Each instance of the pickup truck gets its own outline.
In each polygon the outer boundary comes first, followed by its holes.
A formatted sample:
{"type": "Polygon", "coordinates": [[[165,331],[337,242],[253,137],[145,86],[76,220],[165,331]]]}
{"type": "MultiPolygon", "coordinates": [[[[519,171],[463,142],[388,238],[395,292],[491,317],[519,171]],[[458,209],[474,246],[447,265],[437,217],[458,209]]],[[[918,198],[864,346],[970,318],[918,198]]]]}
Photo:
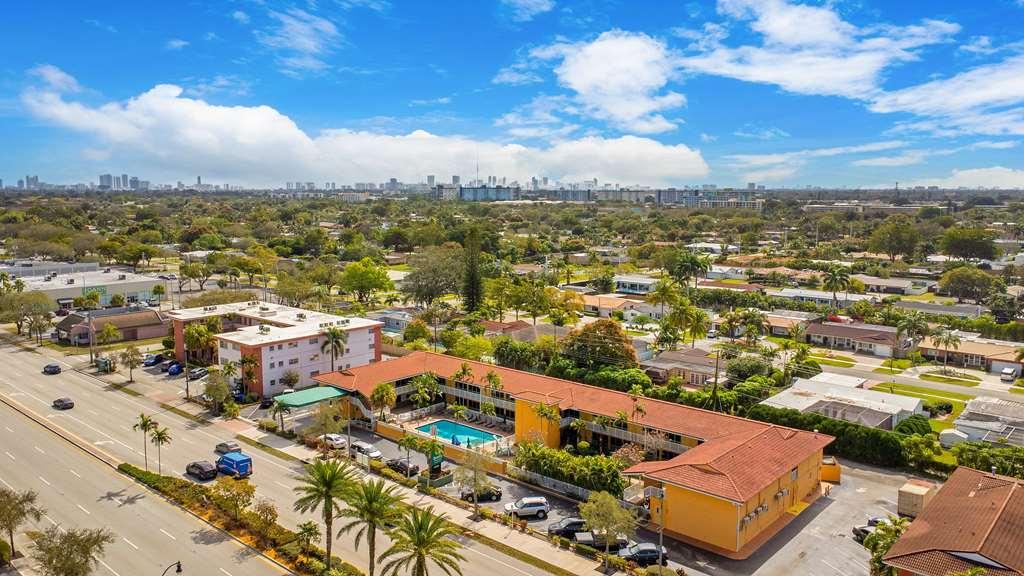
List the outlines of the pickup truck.
{"type": "Polygon", "coordinates": [[[229,452],[222,455],[218,460],[216,464],[218,471],[222,474],[236,478],[243,478],[252,475],[252,458],[241,452],[229,452]]]}
{"type": "MultiPolygon", "coordinates": [[[[573,535],[573,540],[578,544],[588,546],[602,552],[605,551],[606,541],[606,535],[602,533],[595,534],[594,532],[588,531],[586,532],[578,532],[573,535]]],[[[607,543],[609,552],[614,553],[623,548],[629,546],[629,540],[625,534],[620,534],[615,538],[607,543]]]]}

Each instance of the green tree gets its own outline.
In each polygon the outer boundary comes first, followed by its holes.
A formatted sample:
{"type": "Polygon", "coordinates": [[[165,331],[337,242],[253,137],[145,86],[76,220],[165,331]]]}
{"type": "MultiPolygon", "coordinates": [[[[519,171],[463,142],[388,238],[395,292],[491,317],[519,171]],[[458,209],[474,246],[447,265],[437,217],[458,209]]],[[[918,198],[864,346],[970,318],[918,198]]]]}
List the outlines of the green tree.
{"type": "Polygon", "coordinates": [[[409,258],[410,271],[403,281],[401,289],[407,298],[424,306],[428,305],[446,294],[458,293],[462,281],[464,265],[461,247],[428,247],[409,258]]]}
{"type": "Polygon", "coordinates": [[[995,277],[979,269],[969,266],[961,266],[945,272],[939,280],[939,289],[955,297],[959,300],[967,299],[976,302],[982,302],[998,284],[999,280],[995,277]]]}
{"type": "Polygon", "coordinates": [[[264,542],[268,542],[274,526],[276,525],[279,515],[278,511],[274,503],[267,499],[263,498],[259,498],[252,507],[251,513],[254,520],[253,525],[260,538],[264,542]]]}
{"type": "Polygon", "coordinates": [[[480,517],[480,508],[478,500],[478,496],[493,486],[488,476],[487,471],[489,460],[487,456],[477,449],[470,449],[466,450],[464,462],[456,469],[453,476],[455,482],[463,491],[468,489],[473,493],[474,517],[480,517]]]}
{"type": "Polygon", "coordinates": [[[335,372],[335,362],[337,358],[344,355],[346,346],[348,339],[348,333],[339,327],[329,327],[324,331],[323,336],[324,340],[321,345],[321,352],[330,354],[331,358],[331,370],[335,372]]]}
{"type": "Polygon", "coordinates": [[[153,444],[156,445],[158,452],[158,473],[162,474],[162,462],[161,449],[163,445],[169,444],[172,440],[169,429],[165,427],[163,428],[155,427],[150,433],[150,437],[153,444]]]}
{"type": "Polygon", "coordinates": [[[163,284],[156,284],[151,290],[152,296],[156,298],[158,302],[162,302],[162,298],[166,293],[166,289],[163,284]]]}
{"type": "Polygon", "coordinates": [[[300,551],[304,554],[308,554],[311,545],[318,543],[322,537],[319,528],[314,521],[306,521],[299,524],[296,531],[296,539],[299,543],[300,547],[300,551]]]}
{"type": "Polygon", "coordinates": [[[355,262],[349,263],[345,268],[341,276],[340,285],[345,292],[354,294],[359,302],[365,304],[371,301],[375,292],[394,290],[394,286],[388,276],[385,268],[374,263],[372,259],[367,257],[355,262]]]}
{"type": "Polygon", "coordinates": [[[503,321],[505,313],[511,304],[513,299],[513,294],[515,287],[511,280],[506,277],[499,277],[485,282],[485,292],[488,304],[496,313],[498,321],[503,321]]]}
{"type": "Polygon", "coordinates": [[[912,219],[905,215],[895,215],[889,217],[873,231],[868,244],[871,251],[886,254],[894,262],[899,257],[913,254],[915,249],[920,241],[920,232],[912,219]]]}
{"type": "Polygon", "coordinates": [[[682,297],[678,284],[670,278],[663,277],[655,283],[651,291],[647,296],[647,301],[656,305],[660,305],[661,318],[665,318],[666,305],[675,307],[682,297]]]}
{"type": "Polygon", "coordinates": [[[45,513],[44,509],[37,504],[38,494],[33,491],[18,492],[5,487],[0,487],[0,529],[7,533],[12,559],[15,555],[14,536],[15,532],[23,525],[30,520],[39,521],[45,513]]]}
{"type": "Polygon", "coordinates": [[[126,348],[120,353],[119,358],[120,362],[129,369],[129,381],[133,383],[133,370],[142,365],[143,359],[143,354],[136,346],[132,345],[126,348]]]}
{"type": "Polygon", "coordinates": [[[114,542],[114,534],[105,529],[64,529],[58,526],[50,526],[33,542],[33,555],[43,576],[89,576],[99,564],[106,546],[114,542]]]}
{"type": "Polygon", "coordinates": [[[145,469],[148,471],[148,445],[147,440],[149,432],[155,429],[158,425],[156,421],[152,418],[141,412],[133,426],[133,430],[143,432],[144,456],[145,469]]]}
{"type": "Polygon", "coordinates": [[[188,375],[189,367],[189,352],[197,353],[209,349],[213,344],[215,339],[208,326],[200,323],[192,323],[185,326],[183,333],[183,341],[185,350],[184,359],[184,370],[186,377],[186,398],[191,398],[190,391],[190,379],[188,375]]]}
{"type": "Polygon", "coordinates": [[[333,521],[342,511],[341,504],[351,492],[354,484],[358,481],[354,472],[348,463],[337,460],[316,460],[305,466],[303,475],[296,478],[300,484],[293,489],[298,495],[293,507],[297,511],[303,513],[320,511],[325,528],[324,532],[327,536],[325,560],[327,570],[331,570],[333,521]]]}
{"type": "Polygon", "coordinates": [[[941,455],[942,449],[936,436],[930,432],[926,434],[914,434],[904,439],[902,443],[905,457],[907,462],[913,467],[924,470],[930,464],[934,461],[935,457],[941,455]]]}
{"type": "Polygon", "coordinates": [[[903,335],[911,341],[911,347],[916,346],[920,339],[928,335],[930,331],[929,325],[924,315],[917,311],[910,311],[899,318],[896,325],[898,333],[898,338],[903,335]]]}
{"type": "Polygon", "coordinates": [[[939,245],[943,253],[954,258],[963,260],[980,259],[993,259],[999,254],[994,241],[996,236],[993,232],[980,228],[951,227],[946,229],[939,241],[939,245]]]}
{"type": "Polygon", "coordinates": [[[474,226],[467,234],[464,243],[464,271],[462,277],[462,294],[463,308],[468,312],[476,312],[483,303],[484,295],[483,281],[480,269],[480,230],[474,226]]]}
{"type": "Polygon", "coordinates": [[[619,323],[610,319],[600,319],[570,333],[562,341],[562,355],[570,359],[579,367],[594,368],[604,365],[615,365],[623,367],[638,367],[638,360],[631,341],[619,323]]]}
{"type": "Polygon", "coordinates": [[[834,308],[839,308],[838,303],[837,292],[842,291],[848,288],[850,284],[850,270],[845,266],[838,264],[834,264],[827,269],[824,274],[822,280],[822,285],[825,290],[831,292],[833,297],[833,304],[834,308]]]}
{"type": "Polygon", "coordinates": [[[219,413],[224,402],[229,396],[230,392],[229,388],[227,384],[224,372],[227,365],[221,368],[215,366],[210,368],[208,377],[204,385],[204,392],[211,400],[215,412],[219,413]]]}
{"type": "Polygon", "coordinates": [[[108,302],[111,307],[123,307],[125,304],[125,298],[123,294],[113,294],[108,302]]]}
{"type": "Polygon", "coordinates": [[[870,565],[871,576],[896,576],[898,571],[885,565],[882,559],[906,530],[910,523],[910,519],[889,515],[886,521],[876,525],[875,530],[864,539],[864,546],[871,552],[870,565]]]}
{"type": "Polygon", "coordinates": [[[490,339],[483,336],[468,336],[460,338],[450,352],[452,355],[470,360],[479,361],[485,356],[490,356],[493,352],[493,345],[490,339]]]}
{"type": "Polygon", "coordinates": [[[398,490],[397,485],[388,485],[381,479],[358,482],[346,499],[348,507],[340,511],[339,518],[351,520],[339,528],[339,535],[348,533],[357,529],[354,543],[357,550],[364,536],[367,543],[369,555],[368,575],[375,576],[376,538],[378,530],[385,530],[399,519],[404,498],[398,490]]]}
{"type": "Polygon", "coordinates": [[[632,537],[635,532],[636,524],[636,519],[633,513],[621,505],[616,497],[605,491],[591,492],[586,502],[579,505],[580,517],[584,520],[588,528],[596,534],[605,534],[605,571],[608,567],[608,553],[611,541],[619,534],[624,534],[628,537],[632,537]]]}
{"type": "Polygon", "coordinates": [[[114,342],[121,340],[123,336],[120,330],[113,324],[108,322],[103,325],[101,329],[97,332],[95,337],[98,344],[104,347],[114,342]]]}
{"type": "Polygon", "coordinates": [[[241,517],[242,512],[253,503],[255,496],[255,486],[245,480],[238,480],[225,476],[218,476],[212,488],[212,497],[222,508],[231,513],[232,518],[237,522],[241,517]]]}
{"type": "Polygon", "coordinates": [[[370,397],[370,403],[372,408],[380,411],[380,419],[384,419],[384,413],[385,409],[394,407],[397,400],[394,385],[389,382],[383,382],[374,387],[370,397]]]}
{"type": "Polygon", "coordinates": [[[453,574],[462,575],[460,563],[465,560],[459,552],[460,545],[454,539],[458,533],[456,528],[447,521],[445,515],[435,515],[433,505],[422,509],[413,506],[407,508],[395,527],[390,533],[392,544],[378,559],[382,564],[381,572],[385,576],[430,576],[429,565],[433,564],[449,576],[453,574]]]}
{"type": "Polygon", "coordinates": [[[294,370],[286,370],[281,376],[279,381],[281,385],[287,388],[291,388],[298,384],[300,377],[298,373],[294,370]]]}
{"type": "Polygon", "coordinates": [[[430,333],[426,323],[422,320],[417,318],[408,323],[403,333],[403,342],[411,342],[422,339],[422,340],[426,340],[430,338],[430,333]]]}
{"type": "Polygon", "coordinates": [[[291,408],[278,400],[275,400],[271,407],[270,412],[271,418],[280,418],[280,428],[283,432],[285,429],[284,416],[291,413],[291,408]]]}

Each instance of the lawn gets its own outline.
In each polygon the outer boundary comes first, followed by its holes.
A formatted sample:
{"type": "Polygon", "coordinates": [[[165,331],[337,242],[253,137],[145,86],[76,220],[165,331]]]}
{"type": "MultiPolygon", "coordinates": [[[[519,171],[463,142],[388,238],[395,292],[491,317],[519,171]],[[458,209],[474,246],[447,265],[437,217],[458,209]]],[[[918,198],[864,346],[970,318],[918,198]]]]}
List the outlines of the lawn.
{"type": "Polygon", "coordinates": [[[928,400],[947,400],[953,405],[953,411],[942,420],[928,419],[933,432],[938,433],[945,429],[953,428],[953,422],[965,408],[965,401],[972,399],[972,395],[941,391],[937,391],[926,388],[900,384],[884,384],[873,387],[875,391],[889,392],[900,395],[928,400]]]}
{"type": "Polygon", "coordinates": [[[764,339],[773,343],[778,346],[782,346],[784,342],[793,342],[790,338],[772,335],[765,335],[764,339]]]}
{"type": "Polygon", "coordinates": [[[980,379],[977,379],[971,376],[959,377],[951,377],[934,373],[926,373],[918,375],[920,379],[934,382],[950,384],[967,387],[974,387],[980,385],[980,379]]]}
{"type": "Polygon", "coordinates": [[[851,357],[833,353],[828,350],[815,348],[811,352],[812,357],[825,357],[830,359],[853,364],[857,361],[851,357]]]}
{"type": "MultiPolygon", "coordinates": [[[[96,345],[95,349],[100,351],[119,350],[126,348],[133,345],[140,349],[152,345],[161,344],[164,337],[156,337],[154,338],[130,341],[117,342],[104,347],[96,345]]],[[[53,350],[62,352],[67,355],[73,355],[86,354],[90,351],[88,346],[79,346],[63,344],[58,342],[50,341],[44,341],[43,346],[53,350]]]]}
{"type": "Polygon", "coordinates": [[[902,296],[900,300],[909,301],[942,304],[951,303],[955,303],[955,298],[940,296],[930,292],[926,292],[922,294],[902,296]]]}
{"type": "Polygon", "coordinates": [[[411,271],[411,266],[408,264],[396,264],[388,267],[389,270],[402,271],[411,271]]]}
{"type": "Polygon", "coordinates": [[[829,358],[813,356],[810,356],[809,359],[814,361],[821,365],[825,365],[837,367],[847,368],[851,368],[856,365],[852,362],[848,362],[837,360],[834,358],[829,358]]]}
{"type": "Polygon", "coordinates": [[[1024,395],[1024,388],[1016,386],[1009,388],[1009,392],[1016,394],[1020,394],[1024,395]]]}
{"type": "Polygon", "coordinates": [[[901,373],[912,366],[912,362],[907,359],[889,359],[884,361],[881,367],[876,368],[872,370],[873,372],[892,375],[901,373]]]}

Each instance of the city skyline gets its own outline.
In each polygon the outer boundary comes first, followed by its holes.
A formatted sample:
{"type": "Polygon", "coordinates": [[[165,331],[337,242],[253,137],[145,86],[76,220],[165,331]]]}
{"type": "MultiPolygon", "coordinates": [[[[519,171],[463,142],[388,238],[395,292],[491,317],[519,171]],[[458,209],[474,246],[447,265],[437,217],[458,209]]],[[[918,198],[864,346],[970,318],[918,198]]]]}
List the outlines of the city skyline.
{"type": "Polygon", "coordinates": [[[878,187],[911,186],[1024,187],[1018,140],[1024,132],[1023,35],[1011,25],[1024,15],[1024,5],[1015,0],[990,0],[983,11],[956,2],[831,4],[744,0],[680,3],[647,2],[642,9],[597,1],[515,0],[424,7],[413,2],[351,1],[293,6],[275,3],[165,9],[146,5],[107,10],[91,7],[12,6],[11,33],[2,41],[9,62],[0,76],[0,125],[9,137],[0,160],[0,172],[7,186],[29,174],[57,183],[94,182],[99,174],[145,174],[146,181],[173,183],[192,173],[240,187],[277,188],[288,182],[422,182],[433,173],[439,182],[495,175],[522,183],[548,176],[552,182],[597,182],[619,186],[681,187],[711,183],[740,189],[752,181],[772,188],[814,186],[878,187]],[[32,22],[51,22],[56,34],[34,35],[32,22]]]}

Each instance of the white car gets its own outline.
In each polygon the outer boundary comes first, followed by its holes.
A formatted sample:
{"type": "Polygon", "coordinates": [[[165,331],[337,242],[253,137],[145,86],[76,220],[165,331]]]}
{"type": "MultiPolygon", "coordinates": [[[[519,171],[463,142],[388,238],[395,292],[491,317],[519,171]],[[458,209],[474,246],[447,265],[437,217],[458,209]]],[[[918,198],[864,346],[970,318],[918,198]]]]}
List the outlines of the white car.
{"type": "Polygon", "coordinates": [[[352,445],[353,452],[363,454],[374,460],[380,460],[384,457],[381,451],[371,444],[363,441],[354,441],[352,445]]]}
{"type": "Polygon", "coordinates": [[[330,434],[321,435],[319,439],[323,444],[332,449],[345,449],[347,446],[347,441],[345,437],[340,434],[330,434]]]}
{"type": "Polygon", "coordinates": [[[513,503],[509,503],[504,506],[505,513],[513,516],[517,518],[534,517],[542,520],[546,518],[550,510],[550,505],[544,496],[538,497],[524,497],[513,503]]]}

